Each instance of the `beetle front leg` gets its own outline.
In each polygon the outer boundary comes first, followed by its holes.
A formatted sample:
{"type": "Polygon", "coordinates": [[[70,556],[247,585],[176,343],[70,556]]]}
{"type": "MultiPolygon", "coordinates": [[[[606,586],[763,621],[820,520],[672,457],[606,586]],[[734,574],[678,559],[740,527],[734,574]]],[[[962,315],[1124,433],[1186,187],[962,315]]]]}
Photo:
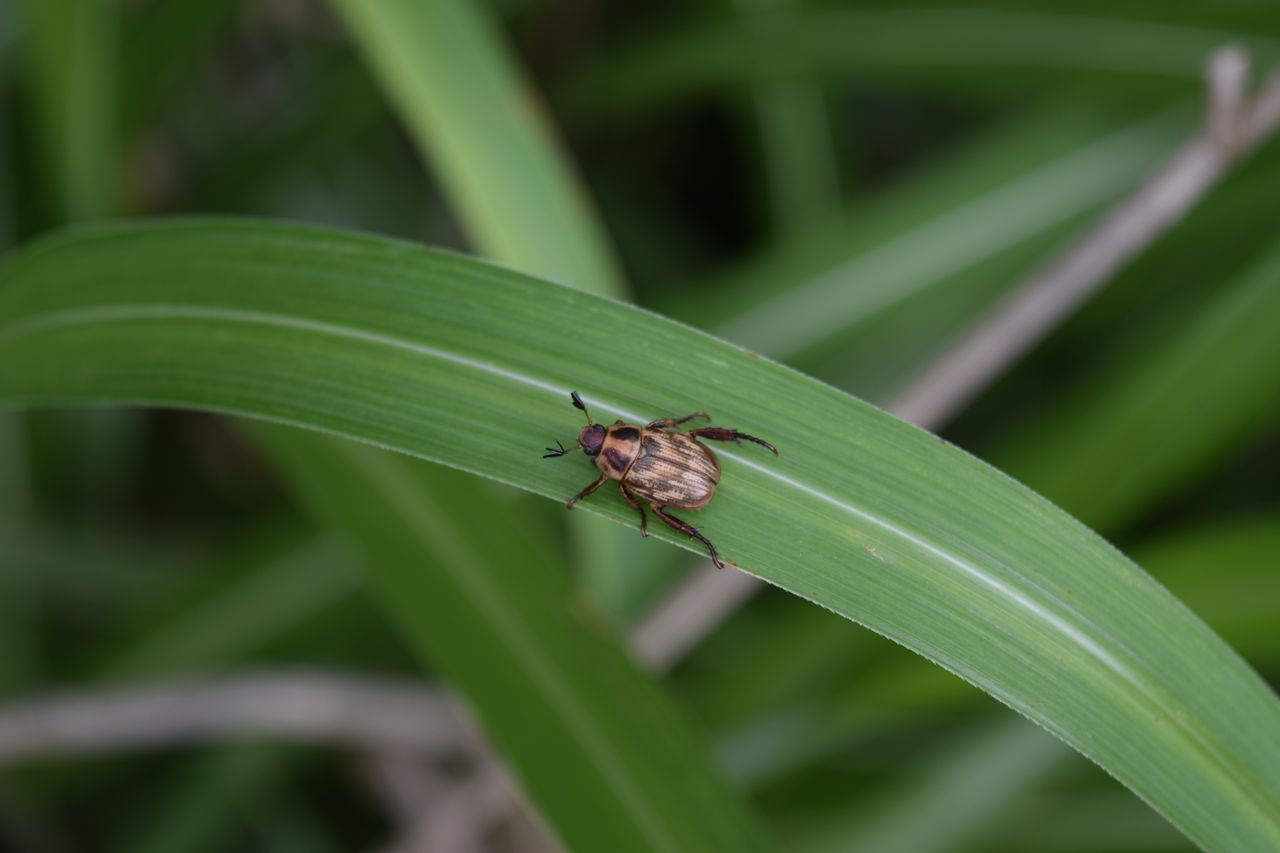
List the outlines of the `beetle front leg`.
{"type": "Polygon", "coordinates": [[[609,480],[609,476],[602,474],[600,478],[585,488],[567,502],[566,507],[571,510],[576,502],[590,495],[597,490],[609,480]]]}
{"type": "Polygon", "coordinates": [[[764,440],[738,431],[734,429],[708,427],[691,430],[684,434],[693,437],[699,437],[719,441],[733,441],[739,443],[744,440],[759,444],[778,456],[778,451],[772,444],[764,440]]]}
{"type": "Polygon", "coordinates": [[[642,505],[634,498],[630,495],[622,481],[619,481],[619,489],[623,497],[632,508],[636,509],[640,517],[640,533],[642,537],[648,538],[647,525],[647,517],[642,505]]]}
{"type": "Polygon", "coordinates": [[[699,540],[707,547],[711,560],[717,569],[723,569],[724,565],[719,558],[715,546],[694,527],[679,519],[664,512],[662,507],[651,502],[650,507],[660,519],[674,529],[699,540]]]}
{"type": "Polygon", "coordinates": [[[710,420],[710,416],[704,412],[696,412],[680,418],[664,418],[652,421],[645,426],[649,429],[660,428],[668,428],[682,424],[691,420],[697,419],[710,420]]]}

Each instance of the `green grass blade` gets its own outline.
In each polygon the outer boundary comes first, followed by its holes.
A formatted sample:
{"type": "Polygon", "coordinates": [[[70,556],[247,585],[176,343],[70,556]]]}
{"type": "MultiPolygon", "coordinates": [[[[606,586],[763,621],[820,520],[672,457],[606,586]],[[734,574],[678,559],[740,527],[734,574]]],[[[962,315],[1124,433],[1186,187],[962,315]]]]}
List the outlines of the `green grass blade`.
{"type": "Polygon", "coordinates": [[[171,779],[144,822],[131,832],[124,833],[127,839],[111,849],[133,853],[164,853],[175,850],[196,851],[227,849],[238,823],[245,823],[254,809],[281,796],[287,759],[297,753],[297,749],[254,745],[223,747],[200,755],[171,779]]]}
{"type": "Polygon", "coordinates": [[[1136,89],[1190,95],[1197,90],[1204,61],[1210,52],[1226,43],[1242,43],[1266,66],[1280,54],[1274,23],[1226,30],[1156,21],[1031,11],[980,9],[883,8],[879,9],[816,9],[780,18],[769,28],[723,25],[688,27],[608,52],[595,66],[576,69],[561,94],[568,110],[589,119],[619,115],[633,120],[637,113],[692,94],[731,89],[766,80],[816,74],[893,75],[896,80],[917,79],[944,88],[984,86],[997,91],[1025,89],[1042,96],[1046,82],[1079,86],[1095,98],[1110,91],[1126,97],[1136,89]]]}
{"type": "MultiPolygon", "coordinates": [[[[18,216],[16,184],[18,183],[14,153],[14,148],[17,141],[12,125],[0,131],[0,252],[7,251],[16,241],[17,222],[18,216]]],[[[9,85],[5,71],[12,65],[6,55],[3,33],[0,33],[0,87],[9,85]]]]}
{"type": "Polygon", "coordinates": [[[474,245],[485,255],[523,270],[590,291],[608,293],[620,290],[620,278],[584,196],[543,122],[532,95],[521,84],[516,70],[490,32],[481,6],[459,0],[384,0],[375,4],[358,0],[333,0],[410,131],[424,159],[431,162],[474,245]]]}
{"type": "MultiPolygon", "coordinates": [[[[591,292],[618,295],[624,290],[621,277],[587,197],[538,111],[534,93],[524,86],[516,68],[478,5],[462,0],[386,0],[374,4],[357,0],[333,0],[424,158],[430,163],[470,241],[486,256],[525,271],[591,292]]],[[[610,601],[621,597],[617,575],[622,550],[615,532],[581,522],[573,527],[585,581],[599,600],[610,601]]]]}
{"type": "Polygon", "coordinates": [[[5,553],[0,556],[0,583],[4,590],[0,600],[0,696],[15,695],[35,681],[41,668],[40,614],[44,585],[34,578],[23,577],[24,559],[21,545],[29,536],[34,523],[26,456],[27,435],[24,420],[19,413],[0,412],[0,537],[5,543],[5,553]]]}
{"type": "Polygon", "coordinates": [[[254,429],[298,494],[325,522],[346,533],[365,559],[372,583],[408,641],[470,699],[487,733],[516,768],[571,850],[745,850],[761,848],[761,839],[712,772],[707,751],[695,743],[673,707],[615,644],[572,612],[569,578],[510,508],[502,511],[473,477],[319,434],[263,425],[254,429]],[[501,535],[467,535],[480,518],[501,535]]]}
{"type": "MultiPolygon", "coordinates": [[[[796,79],[764,81],[753,87],[746,97],[746,107],[758,138],[760,166],[773,232],[785,234],[822,222],[839,208],[841,194],[835,135],[829,119],[825,93],[817,79],[800,77],[796,79]]],[[[769,29],[775,21],[792,13],[794,0],[731,0],[727,10],[742,25],[769,29]]]]}
{"type": "Polygon", "coordinates": [[[1178,529],[1167,535],[1147,541],[1135,549],[1137,558],[1162,582],[1192,606],[1237,649],[1254,662],[1280,662],[1280,637],[1274,628],[1280,620],[1280,574],[1275,570],[1280,548],[1280,512],[1274,509],[1178,529]]]}
{"type": "Polygon", "coordinates": [[[333,607],[362,586],[362,577],[345,550],[331,537],[292,531],[286,538],[274,530],[226,553],[211,569],[202,572],[208,581],[192,584],[179,599],[140,620],[137,630],[105,644],[98,657],[83,668],[97,679],[124,680],[221,671],[244,660],[295,626],[333,607]],[[227,631],[227,625],[236,625],[236,631],[227,631]]]}
{"type": "MultiPolygon", "coordinates": [[[[933,298],[944,292],[947,320],[954,322],[956,295],[991,288],[989,281],[965,279],[965,272],[983,269],[1026,243],[1060,238],[1062,228],[1121,194],[1190,127],[1189,116],[1181,111],[1159,115],[1122,127],[1070,109],[1026,119],[997,133],[890,195],[885,202],[859,213],[837,227],[816,231],[758,259],[733,275],[699,304],[673,302],[668,308],[725,337],[779,359],[795,361],[834,337],[855,339],[848,346],[876,333],[890,311],[911,303],[916,315],[928,315],[933,298]]],[[[935,328],[926,338],[941,339],[955,326],[935,328]]],[[[879,360],[879,347],[872,358],[852,358],[854,362],[879,360]]]]}
{"type": "Polygon", "coordinates": [[[836,818],[829,826],[812,826],[795,848],[803,853],[856,850],[926,853],[961,849],[1019,792],[1070,753],[1059,743],[1025,721],[1016,718],[1001,720],[987,731],[973,732],[937,759],[933,768],[912,768],[921,782],[887,796],[874,797],[867,805],[836,818]]]}
{"type": "Polygon", "coordinates": [[[762,82],[752,93],[750,102],[757,130],[766,187],[772,212],[771,219],[775,232],[785,233],[800,230],[823,220],[839,207],[840,199],[839,164],[834,151],[835,143],[823,91],[817,82],[801,81],[762,82]]]}
{"type": "Polygon", "coordinates": [[[152,3],[127,19],[128,27],[121,35],[122,47],[119,66],[120,88],[120,126],[127,137],[141,131],[160,109],[180,94],[194,66],[209,53],[217,38],[230,30],[236,16],[241,10],[242,0],[191,0],[182,4],[152,3]]]}
{"type": "MultiPolygon", "coordinates": [[[[798,373],[646,312],[461,257],[365,236],[268,222],[180,221],[89,228],[33,246],[0,271],[0,401],[26,405],[101,402],[193,406],[309,426],[429,458],[563,501],[593,476],[586,459],[542,460],[541,447],[576,432],[579,420],[565,393],[579,389],[600,420],[637,420],[700,409],[779,444],[779,459],[753,447],[721,449],[725,486],[696,520],[729,559],[767,580],[881,632],[969,680],[1058,735],[1135,790],[1201,845],[1222,849],[1268,849],[1280,844],[1280,702],[1247,665],[1170,595],[1097,536],[1035,494],[952,446],[798,373]]],[[[634,511],[606,491],[581,507],[635,525],[634,511]]]]}
{"type": "Polygon", "coordinates": [[[116,212],[119,204],[119,159],[116,124],[116,44],[118,36],[120,4],[109,0],[27,0],[24,6],[27,18],[26,57],[33,100],[35,144],[54,208],[51,213],[55,221],[66,222],[105,217],[116,212]]]}

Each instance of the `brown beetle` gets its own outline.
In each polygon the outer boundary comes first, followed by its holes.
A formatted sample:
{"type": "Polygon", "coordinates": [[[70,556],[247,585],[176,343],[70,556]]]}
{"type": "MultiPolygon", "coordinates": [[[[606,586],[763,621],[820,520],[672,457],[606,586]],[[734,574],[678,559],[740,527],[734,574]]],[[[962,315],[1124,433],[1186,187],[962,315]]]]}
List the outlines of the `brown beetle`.
{"type": "MultiPolygon", "coordinates": [[[[568,501],[567,507],[571,509],[577,501],[595,492],[610,479],[618,479],[621,495],[640,515],[640,533],[647,538],[647,518],[640,501],[647,502],[651,510],[670,527],[703,542],[717,568],[724,568],[714,545],[694,527],[664,511],[668,506],[693,510],[705,506],[713,497],[720,478],[721,469],[715,454],[696,439],[740,442],[744,439],[759,444],[777,455],[777,449],[769,442],[733,429],[707,427],[678,432],[672,428],[694,419],[711,420],[705,412],[697,412],[683,417],[658,419],[642,427],[618,421],[608,427],[593,422],[579,395],[574,391],[571,396],[574,405],[586,414],[588,425],[580,431],[577,443],[602,473],[600,477],[568,501]]],[[[543,458],[556,458],[572,452],[557,441],[557,449],[549,448],[543,458]]]]}

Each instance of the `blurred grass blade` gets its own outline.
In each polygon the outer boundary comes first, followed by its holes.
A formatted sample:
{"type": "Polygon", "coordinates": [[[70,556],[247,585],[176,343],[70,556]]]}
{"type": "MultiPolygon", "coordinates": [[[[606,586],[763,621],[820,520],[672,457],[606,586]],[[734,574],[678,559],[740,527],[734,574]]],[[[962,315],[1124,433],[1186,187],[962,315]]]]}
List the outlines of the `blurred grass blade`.
{"type": "Polygon", "coordinates": [[[26,433],[21,416],[6,412],[0,415],[0,523],[16,523],[24,518],[31,508],[31,498],[26,456],[26,433]]]}
{"type": "Polygon", "coordinates": [[[1016,718],[1005,720],[984,732],[969,732],[930,768],[903,768],[905,776],[923,781],[887,796],[874,797],[867,806],[838,817],[828,826],[812,826],[794,849],[808,853],[854,850],[932,852],[965,849],[988,820],[1029,784],[1071,753],[1037,726],[1016,718]]]}
{"type": "Polygon", "coordinates": [[[33,140],[56,209],[49,212],[54,221],[65,222],[105,217],[115,212],[119,204],[119,159],[116,123],[116,41],[118,36],[120,3],[107,0],[25,0],[27,67],[36,121],[32,125],[37,138],[33,140]]]}
{"type": "Polygon", "coordinates": [[[298,749],[291,747],[253,745],[222,748],[198,756],[180,771],[177,778],[168,779],[161,800],[146,810],[147,818],[132,833],[126,833],[127,841],[114,848],[126,853],[169,853],[176,850],[189,851],[221,850],[233,845],[234,831],[248,821],[254,811],[282,796],[287,759],[297,755],[298,749]]]}
{"type": "MultiPolygon", "coordinates": [[[[840,196],[839,163],[836,156],[834,132],[828,117],[825,93],[816,77],[763,81],[752,87],[747,96],[747,106],[759,140],[760,159],[774,233],[791,233],[825,220],[839,207],[840,196]]],[[[730,6],[742,25],[770,29],[778,18],[794,13],[795,0],[733,0],[730,6]]]]}
{"type": "Polygon", "coordinates": [[[411,645],[469,697],[489,736],[518,771],[571,850],[745,850],[763,847],[760,837],[714,775],[705,749],[695,743],[673,707],[621,650],[571,614],[569,576],[549,558],[550,549],[525,529],[513,509],[499,510],[476,479],[463,474],[314,433],[263,425],[254,429],[300,497],[327,523],[346,533],[364,557],[374,587],[411,645]],[[466,535],[480,518],[500,536],[466,535]]]}
{"type": "Polygon", "coordinates": [[[1280,334],[1280,242],[1264,258],[1192,320],[1190,327],[1172,330],[1163,342],[1118,363],[1108,363],[1106,372],[1041,409],[996,447],[996,458],[1008,469],[1092,524],[1116,530],[1158,499],[1175,493],[1218,458],[1263,437],[1280,417],[1280,334]]]}
{"type": "Polygon", "coordinates": [[[279,531],[270,527],[227,553],[199,575],[178,598],[140,620],[138,630],[109,642],[84,669],[100,679],[117,680],[220,671],[245,659],[292,628],[335,605],[361,586],[362,577],[347,551],[332,537],[294,529],[279,531]],[[236,631],[227,631],[227,625],[236,625],[236,631]]]}
{"type": "MultiPolygon", "coordinates": [[[[888,212],[844,228],[842,254],[836,255],[830,238],[809,247],[793,247],[789,264],[798,274],[784,290],[747,278],[748,289],[726,288],[718,306],[702,309],[702,315],[719,309],[719,317],[706,316],[717,333],[776,358],[789,359],[846,328],[863,323],[920,292],[944,284],[966,268],[975,266],[1114,198],[1139,179],[1145,167],[1166,147],[1171,147],[1187,123],[1184,111],[1160,115],[1101,136],[1085,136],[1079,145],[1063,146],[1063,139],[1083,137],[1084,127],[1098,125],[1073,117],[1036,121],[992,146],[1014,160],[988,164],[985,150],[969,158],[974,175],[947,173],[918,192],[929,206],[888,212]],[[965,187],[947,187],[946,195],[928,190],[959,180],[965,187]]],[[[905,208],[901,193],[895,203],[905,208]]]]}
{"type": "Polygon", "coordinates": [[[834,140],[823,92],[817,83],[802,80],[761,83],[752,93],[751,104],[760,140],[761,158],[774,231],[785,233],[795,232],[822,221],[840,205],[839,165],[834,150],[834,140]]]}
{"type": "MultiPolygon", "coordinates": [[[[16,184],[18,183],[16,172],[14,150],[17,137],[11,123],[9,127],[0,128],[0,252],[8,251],[16,241],[18,213],[16,184]]],[[[8,67],[2,33],[0,33],[0,69],[8,67]]],[[[8,86],[8,81],[4,73],[0,70],[0,86],[8,86]]]]}
{"type": "Polygon", "coordinates": [[[618,292],[620,277],[582,191],[540,117],[532,93],[522,86],[516,70],[489,29],[482,6],[461,0],[435,0],[426,4],[412,0],[333,0],[411,133],[423,157],[432,164],[474,245],[484,254],[525,271],[593,292],[618,292]]]}
{"type": "Polygon", "coordinates": [[[1120,792],[1109,794],[1055,792],[1019,798],[999,826],[982,836],[982,849],[1007,853],[1078,853],[1085,850],[1128,851],[1184,851],[1190,848],[1170,827],[1138,802],[1120,792]]]}
{"type": "MultiPolygon", "coordinates": [[[[121,50],[119,66],[120,91],[120,127],[127,137],[146,129],[146,125],[165,103],[178,96],[193,67],[214,48],[216,38],[229,28],[245,0],[187,0],[182,3],[151,3],[127,17],[127,26],[121,34],[121,50]]],[[[98,5],[106,6],[112,3],[99,1],[98,5]]]]}
{"type": "Polygon", "coordinates": [[[946,88],[985,86],[996,91],[1033,87],[1040,96],[1047,81],[1063,86],[1063,71],[1073,72],[1068,82],[1086,89],[1093,99],[1110,91],[1123,97],[1138,89],[1148,94],[1159,89],[1184,97],[1197,92],[1204,57],[1226,43],[1239,43],[1252,51],[1265,67],[1280,55],[1280,40],[1274,36],[1274,19],[1256,15],[1257,27],[1243,26],[1233,31],[1140,20],[1043,12],[984,9],[815,9],[779,18],[769,29],[740,25],[687,26],[605,54],[597,65],[576,69],[560,95],[569,111],[584,118],[628,117],[690,95],[737,88],[764,80],[822,73],[847,75],[891,72],[899,83],[915,78],[946,88]]]}
{"type": "Polygon", "coordinates": [[[1194,125],[1190,110],[1126,125],[1079,110],[1057,109],[1011,122],[967,145],[924,174],[905,180],[884,198],[871,198],[844,221],[806,232],[717,279],[714,289],[688,288],[701,298],[675,298],[662,305],[666,312],[876,401],[885,400],[942,349],[955,329],[972,320],[1069,238],[1087,217],[1125,192],[1194,125]]]}
{"type": "MultiPolygon", "coordinates": [[[[566,392],[576,387],[599,418],[637,420],[700,409],[779,444],[779,459],[750,447],[721,449],[726,484],[697,521],[730,560],[767,580],[887,635],[962,676],[1057,734],[1139,793],[1201,845],[1223,849],[1270,849],[1280,844],[1280,702],[1248,666],[1175,599],[1097,536],[1038,496],[954,447],[814,380],[655,315],[462,257],[375,238],[286,224],[200,220],[99,226],[42,242],[0,269],[0,401],[31,405],[107,402],[199,407],[309,426],[439,461],[564,501],[593,476],[585,459],[543,460],[541,447],[578,429],[566,392]]],[[[635,525],[634,511],[606,491],[581,507],[635,525]]],[[[422,579],[389,565],[403,585],[422,579]]],[[[392,469],[380,469],[388,483],[406,485],[392,469]]],[[[654,538],[678,541],[654,526],[654,538]]]]}
{"type": "Polygon", "coordinates": [[[30,536],[33,525],[29,476],[26,463],[26,429],[21,415],[13,412],[0,412],[0,540],[5,543],[0,559],[0,639],[0,696],[12,696],[36,681],[42,665],[40,622],[39,615],[42,609],[43,585],[38,579],[23,576],[22,542],[30,536]]]}
{"type": "MultiPolygon", "coordinates": [[[[470,241],[484,254],[504,264],[590,292],[621,295],[623,282],[597,219],[591,214],[587,191],[578,182],[537,108],[536,95],[525,86],[480,6],[465,0],[380,0],[333,0],[423,156],[430,163],[470,241]]],[[[584,569],[583,577],[597,600],[607,604],[620,594],[616,575],[623,562],[617,532],[581,521],[572,527],[584,569]]]]}
{"type": "Polygon", "coordinates": [[[1280,621],[1280,551],[1280,512],[1273,509],[1179,529],[1172,533],[1143,543],[1135,552],[1156,577],[1204,616],[1205,620],[1249,659],[1274,665],[1280,657],[1275,627],[1280,621]]]}

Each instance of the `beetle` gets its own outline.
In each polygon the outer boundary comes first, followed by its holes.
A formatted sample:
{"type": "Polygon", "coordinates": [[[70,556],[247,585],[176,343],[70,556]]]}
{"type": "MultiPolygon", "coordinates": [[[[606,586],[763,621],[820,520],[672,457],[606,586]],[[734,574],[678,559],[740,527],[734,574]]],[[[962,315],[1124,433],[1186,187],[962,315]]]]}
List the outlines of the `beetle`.
{"type": "Polygon", "coordinates": [[[696,539],[705,545],[715,566],[723,569],[716,547],[694,527],[667,512],[667,507],[698,509],[710,502],[720,481],[721,469],[716,455],[697,439],[757,443],[777,455],[777,449],[765,440],[731,429],[710,426],[679,432],[674,428],[696,419],[711,421],[705,412],[654,420],[642,427],[619,420],[607,427],[594,422],[577,392],[573,391],[570,396],[574,406],[586,414],[587,424],[580,432],[575,446],[566,448],[557,440],[557,448],[547,448],[543,458],[559,458],[580,447],[601,472],[601,476],[568,501],[567,508],[572,509],[578,501],[592,494],[612,478],[618,480],[620,493],[629,505],[639,512],[641,536],[648,537],[647,518],[642,502],[647,503],[656,516],[673,529],[696,539]]]}

